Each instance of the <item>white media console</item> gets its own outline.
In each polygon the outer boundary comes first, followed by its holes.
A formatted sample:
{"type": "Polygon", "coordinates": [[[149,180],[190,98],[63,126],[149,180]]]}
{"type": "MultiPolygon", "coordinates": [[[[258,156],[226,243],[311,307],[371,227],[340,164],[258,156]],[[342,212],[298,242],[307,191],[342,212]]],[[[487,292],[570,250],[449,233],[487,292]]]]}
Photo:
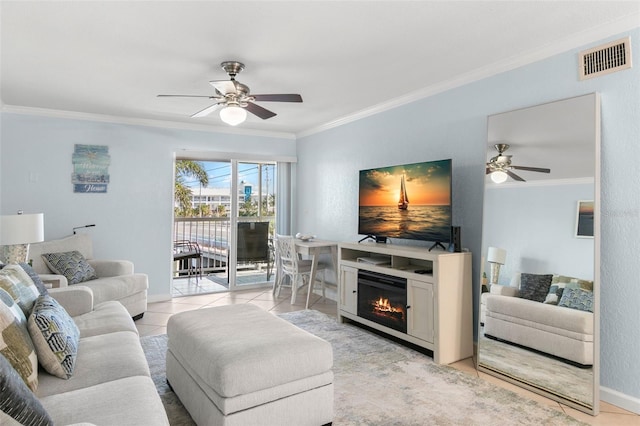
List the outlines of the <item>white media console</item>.
{"type": "Polygon", "coordinates": [[[341,243],[338,250],[339,258],[338,319],[342,321],[346,318],[432,351],[434,360],[438,364],[448,364],[473,356],[472,282],[471,277],[472,253],[453,253],[442,250],[430,250],[420,247],[366,242],[364,243],[341,243]],[[364,312],[359,313],[358,290],[358,271],[369,271],[389,277],[391,281],[406,281],[406,309],[404,313],[406,324],[406,333],[363,317],[364,312]]]}

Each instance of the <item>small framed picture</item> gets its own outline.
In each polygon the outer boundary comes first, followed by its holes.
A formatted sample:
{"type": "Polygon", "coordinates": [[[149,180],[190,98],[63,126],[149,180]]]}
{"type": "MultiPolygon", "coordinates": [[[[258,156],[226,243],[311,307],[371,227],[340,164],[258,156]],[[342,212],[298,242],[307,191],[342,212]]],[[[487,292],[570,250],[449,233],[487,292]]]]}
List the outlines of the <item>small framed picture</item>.
{"type": "Polygon", "coordinates": [[[594,200],[580,200],[577,204],[576,227],[576,238],[594,238],[594,200]]]}

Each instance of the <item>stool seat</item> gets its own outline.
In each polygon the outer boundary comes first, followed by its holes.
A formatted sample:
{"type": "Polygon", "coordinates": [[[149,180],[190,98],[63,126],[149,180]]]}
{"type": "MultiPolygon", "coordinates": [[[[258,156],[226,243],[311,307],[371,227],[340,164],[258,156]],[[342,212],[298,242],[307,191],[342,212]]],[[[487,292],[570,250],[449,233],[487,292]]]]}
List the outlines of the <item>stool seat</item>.
{"type": "Polygon", "coordinates": [[[168,322],[167,378],[178,396],[198,424],[251,424],[252,420],[264,425],[270,415],[273,424],[323,424],[331,422],[333,414],[333,352],[329,343],[252,304],[239,304],[195,310],[173,315],[168,322]],[[292,402],[298,408],[291,409],[292,402]]]}

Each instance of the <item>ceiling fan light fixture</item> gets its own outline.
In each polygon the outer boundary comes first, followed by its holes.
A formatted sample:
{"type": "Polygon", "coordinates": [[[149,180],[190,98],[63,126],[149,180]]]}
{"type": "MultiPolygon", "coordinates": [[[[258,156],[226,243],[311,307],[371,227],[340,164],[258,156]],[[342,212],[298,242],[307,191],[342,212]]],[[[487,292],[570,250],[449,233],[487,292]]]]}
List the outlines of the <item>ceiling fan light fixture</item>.
{"type": "Polygon", "coordinates": [[[235,126],[245,121],[247,116],[246,110],[238,105],[231,104],[227,106],[220,111],[220,117],[223,122],[232,126],[235,126]]]}
{"type": "Polygon", "coordinates": [[[498,184],[503,183],[507,180],[508,176],[504,171],[495,171],[491,173],[491,179],[493,182],[498,184]]]}

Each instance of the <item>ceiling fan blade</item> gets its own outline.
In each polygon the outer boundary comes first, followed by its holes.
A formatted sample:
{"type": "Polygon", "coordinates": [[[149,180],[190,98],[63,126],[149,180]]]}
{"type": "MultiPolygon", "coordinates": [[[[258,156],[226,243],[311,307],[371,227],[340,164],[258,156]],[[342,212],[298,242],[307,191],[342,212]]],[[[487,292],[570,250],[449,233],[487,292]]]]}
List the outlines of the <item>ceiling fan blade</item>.
{"type": "Polygon", "coordinates": [[[257,101],[280,102],[303,102],[301,95],[297,94],[262,94],[260,95],[250,95],[257,101]]]}
{"type": "Polygon", "coordinates": [[[210,106],[192,115],[191,118],[198,118],[206,116],[210,114],[218,108],[221,103],[217,103],[215,104],[210,106]]]}
{"type": "Polygon", "coordinates": [[[509,176],[515,180],[525,182],[525,179],[522,178],[509,170],[505,170],[505,173],[509,176]]]}
{"type": "Polygon", "coordinates": [[[485,173],[488,174],[492,173],[493,171],[490,167],[486,167],[486,169],[485,173]]]}
{"type": "Polygon", "coordinates": [[[245,107],[248,111],[262,119],[267,119],[276,116],[277,114],[253,103],[252,102],[248,102],[246,107],[245,107]]]}
{"type": "Polygon", "coordinates": [[[203,98],[216,98],[215,96],[205,95],[191,95],[171,94],[160,94],[156,96],[159,97],[184,97],[203,98]]]}
{"type": "Polygon", "coordinates": [[[237,89],[235,83],[231,80],[221,80],[217,81],[212,81],[208,82],[222,95],[233,94],[237,93],[237,89]]]}
{"type": "Polygon", "coordinates": [[[516,166],[512,165],[511,167],[514,169],[528,171],[539,172],[546,173],[550,173],[550,169],[546,168],[529,167],[523,166],[516,166]]]}

